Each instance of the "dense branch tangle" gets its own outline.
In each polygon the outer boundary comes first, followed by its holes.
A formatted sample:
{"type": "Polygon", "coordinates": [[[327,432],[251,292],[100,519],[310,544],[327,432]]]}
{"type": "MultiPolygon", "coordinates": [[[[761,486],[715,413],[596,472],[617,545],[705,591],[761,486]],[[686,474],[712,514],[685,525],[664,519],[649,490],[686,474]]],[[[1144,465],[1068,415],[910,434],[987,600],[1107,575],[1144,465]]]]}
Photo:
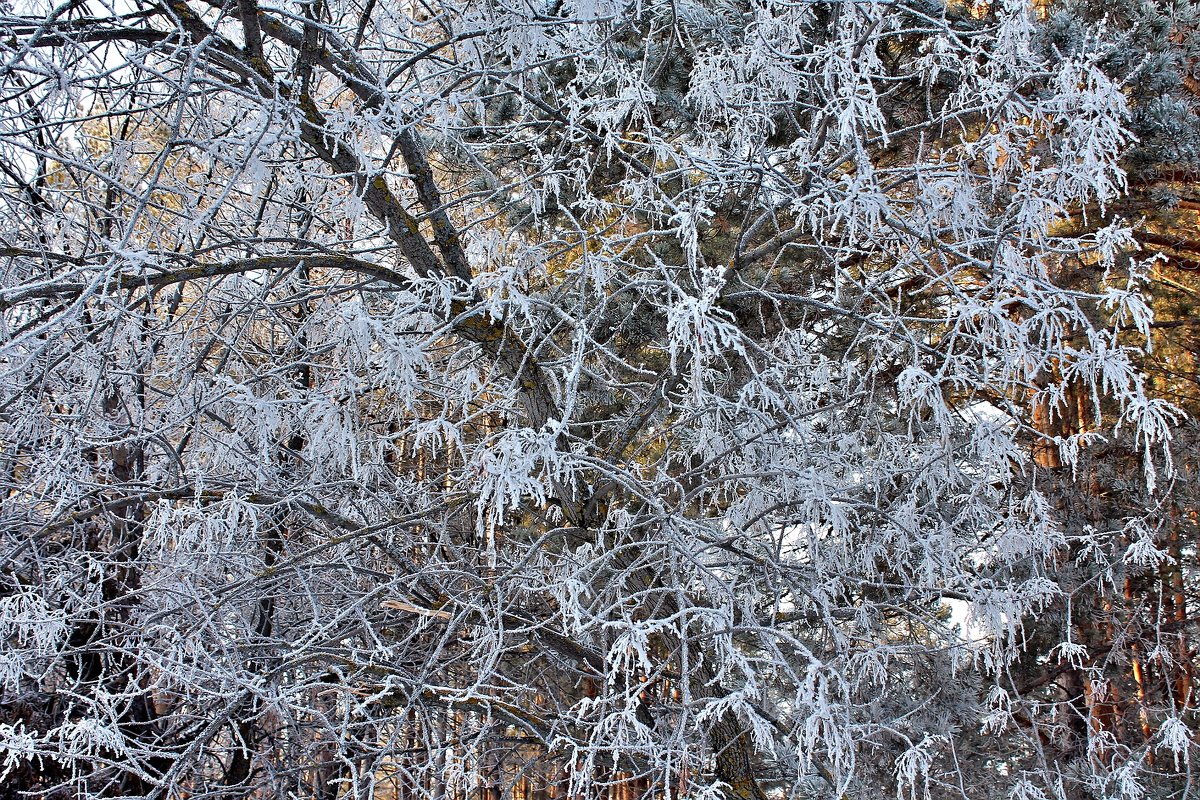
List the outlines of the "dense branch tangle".
{"type": "Polygon", "coordinates": [[[346,3],[164,2],[113,9],[81,0],[2,21],[3,313],[3,633],[11,649],[0,664],[7,796],[555,798],[860,793],[987,783],[999,772],[1047,792],[1104,786],[1123,763],[1045,749],[1024,731],[978,743],[986,686],[1021,718],[1004,671],[1018,652],[1021,618],[1059,599],[1049,578],[1069,549],[1031,478],[1029,396],[1059,397],[1068,383],[1101,393],[1149,443],[1161,441],[1170,411],[1146,400],[1135,369],[1137,285],[1113,260],[1129,236],[1117,226],[1081,236],[1050,235],[1076,205],[1110,201],[1121,188],[1124,100],[1086,52],[1044,53],[1019,6],[976,18],[932,5],[346,3]],[[1056,286],[1051,266],[1070,256],[1111,269],[1103,285],[1088,292],[1056,286]],[[952,624],[949,599],[975,615],[969,634],[952,624]],[[956,747],[992,753],[964,767],[956,747]]]}

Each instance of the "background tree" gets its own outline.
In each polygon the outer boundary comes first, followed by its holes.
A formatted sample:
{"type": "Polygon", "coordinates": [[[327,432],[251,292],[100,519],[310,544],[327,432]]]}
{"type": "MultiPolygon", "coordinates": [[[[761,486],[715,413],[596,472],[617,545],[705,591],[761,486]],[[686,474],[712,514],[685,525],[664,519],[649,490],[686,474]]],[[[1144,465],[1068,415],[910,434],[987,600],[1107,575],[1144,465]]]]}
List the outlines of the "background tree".
{"type": "MultiPolygon", "coordinates": [[[[1066,528],[1105,556],[1077,562],[1059,575],[1059,586],[1065,596],[1038,619],[1042,642],[1031,647],[1013,677],[1027,701],[1023,714],[1061,721],[1049,745],[1058,755],[1088,751],[1090,759],[1117,765],[1137,758],[1158,775],[1151,782],[1163,793],[1180,790],[1173,761],[1157,751],[1163,740],[1193,724],[1194,629],[1190,618],[1195,502],[1192,424],[1177,429],[1173,453],[1177,470],[1168,491],[1147,493],[1143,482],[1144,454],[1128,432],[1107,433],[1103,422],[1117,419],[1120,411],[1076,388],[1065,392],[1054,407],[1038,406],[1041,429],[1055,435],[1094,431],[1080,461],[1067,469],[1050,447],[1039,455],[1054,488],[1055,513],[1066,528]],[[1081,646],[1074,656],[1037,657],[1067,630],[1081,646]]],[[[1097,230],[1122,217],[1133,222],[1137,257],[1151,258],[1146,296],[1156,315],[1151,325],[1153,348],[1139,360],[1151,396],[1168,400],[1194,416],[1191,333],[1189,244],[1195,227],[1185,185],[1195,159],[1194,9],[1189,5],[1118,4],[1099,8],[1083,3],[1047,4],[1043,46],[1069,53],[1087,38],[1084,20],[1105,20],[1121,41],[1101,62],[1108,74],[1123,77],[1131,107],[1130,128],[1139,141],[1124,154],[1130,190],[1126,198],[1105,208],[1082,203],[1071,213],[1076,230],[1097,230]]],[[[1104,273],[1093,261],[1071,258],[1058,265],[1059,282],[1093,291],[1104,273]]]]}

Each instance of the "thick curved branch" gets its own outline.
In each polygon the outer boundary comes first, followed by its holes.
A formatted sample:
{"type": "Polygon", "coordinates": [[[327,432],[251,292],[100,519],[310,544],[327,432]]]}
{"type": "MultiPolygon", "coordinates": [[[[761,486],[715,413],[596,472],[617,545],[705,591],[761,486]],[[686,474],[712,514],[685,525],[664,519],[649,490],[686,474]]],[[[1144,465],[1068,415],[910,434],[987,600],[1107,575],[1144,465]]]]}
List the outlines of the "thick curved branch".
{"type": "MultiPolygon", "coordinates": [[[[0,312],[22,303],[44,299],[76,298],[101,289],[124,290],[139,288],[159,289],[169,285],[202,279],[260,271],[303,267],[354,272],[402,288],[410,286],[409,279],[388,268],[348,256],[313,254],[269,256],[216,263],[200,263],[154,274],[138,273],[120,273],[91,282],[75,281],[49,281],[14,289],[0,295],[0,312]]],[[[0,248],[0,257],[39,258],[83,265],[87,260],[65,254],[47,253],[19,248],[0,248]]]]}

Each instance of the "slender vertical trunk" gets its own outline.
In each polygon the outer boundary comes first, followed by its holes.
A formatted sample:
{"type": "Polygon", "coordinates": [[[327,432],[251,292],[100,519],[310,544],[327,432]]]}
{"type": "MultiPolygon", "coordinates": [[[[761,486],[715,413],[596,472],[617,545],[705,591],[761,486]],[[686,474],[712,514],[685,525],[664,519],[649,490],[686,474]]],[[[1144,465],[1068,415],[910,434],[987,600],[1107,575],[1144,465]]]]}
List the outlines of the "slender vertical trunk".
{"type": "MultiPolygon", "coordinates": [[[[1147,682],[1142,650],[1140,642],[1135,639],[1129,645],[1131,673],[1135,683],[1138,708],[1138,722],[1144,741],[1148,742],[1151,738],[1153,733],[1147,705],[1148,701],[1147,682]]],[[[1134,602],[1134,593],[1131,579],[1125,578],[1123,592],[1126,602],[1127,608],[1132,609],[1134,602]]],[[[1148,763],[1153,763],[1154,755],[1152,749],[1148,754],[1148,763]]]]}
{"type": "Polygon", "coordinates": [[[1164,596],[1169,598],[1169,619],[1174,629],[1171,636],[1175,641],[1175,663],[1171,692],[1176,710],[1181,711],[1193,705],[1193,674],[1192,655],[1186,628],[1188,613],[1184,582],[1184,557],[1180,543],[1181,514],[1178,507],[1172,507],[1166,549],[1169,560],[1163,562],[1160,572],[1163,584],[1162,589],[1164,596]]]}

